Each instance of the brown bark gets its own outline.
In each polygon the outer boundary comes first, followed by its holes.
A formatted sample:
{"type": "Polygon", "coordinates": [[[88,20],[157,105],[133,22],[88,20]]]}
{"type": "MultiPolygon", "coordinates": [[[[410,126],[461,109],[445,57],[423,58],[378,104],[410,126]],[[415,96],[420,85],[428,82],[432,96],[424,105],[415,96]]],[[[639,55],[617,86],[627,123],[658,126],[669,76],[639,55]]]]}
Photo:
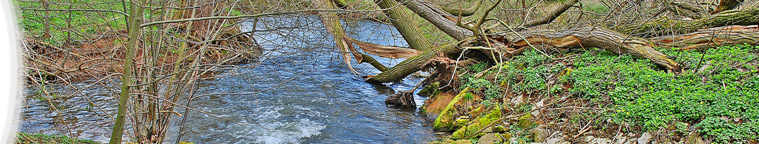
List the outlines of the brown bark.
{"type": "Polygon", "coordinates": [[[386,105],[389,105],[397,107],[406,109],[415,108],[416,106],[413,95],[413,91],[409,91],[407,92],[400,92],[396,94],[389,96],[385,101],[386,105]]]}

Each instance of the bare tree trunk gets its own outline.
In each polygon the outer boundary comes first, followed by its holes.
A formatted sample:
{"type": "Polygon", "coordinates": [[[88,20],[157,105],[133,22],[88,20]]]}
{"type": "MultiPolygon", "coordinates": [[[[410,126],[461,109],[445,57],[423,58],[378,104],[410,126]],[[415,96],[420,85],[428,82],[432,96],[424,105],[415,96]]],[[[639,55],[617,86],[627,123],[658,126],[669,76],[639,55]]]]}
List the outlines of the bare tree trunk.
{"type": "Polygon", "coordinates": [[[134,59],[136,56],[135,50],[137,49],[137,42],[139,37],[140,31],[139,25],[143,22],[141,18],[143,12],[142,7],[134,1],[130,1],[129,21],[128,26],[129,27],[128,34],[128,40],[126,48],[126,55],[125,60],[123,65],[124,69],[123,73],[121,77],[121,90],[119,98],[119,102],[117,115],[109,144],[121,144],[123,133],[123,128],[125,111],[128,100],[130,96],[130,86],[133,84],[132,79],[134,78],[132,70],[134,63],[134,59]]]}
{"type": "MultiPolygon", "coordinates": [[[[50,16],[48,11],[45,11],[44,14],[43,19],[44,17],[43,24],[43,35],[42,37],[46,39],[51,37],[50,32],[50,19],[49,21],[50,16]]],[[[49,9],[49,5],[47,0],[41,0],[41,3],[44,9],[45,10],[49,9]]]]}
{"type": "Polygon", "coordinates": [[[408,2],[404,3],[409,9],[418,14],[425,19],[450,36],[457,40],[462,40],[473,35],[472,32],[464,28],[457,26],[455,20],[455,16],[446,12],[440,8],[435,5],[425,1],[421,0],[409,0],[408,2]]]}
{"type": "Polygon", "coordinates": [[[407,42],[411,48],[423,51],[430,50],[433,46],[430,41],[426,39],[418,27],[419,25],[417,21],[414,17],[415,13],[409,10],[404,6],[400,3],[395,0],[376,0],[375,2],[380,8],[385,9],[385,14],[391,19],[391,23],[395,26],[407,42]]]}

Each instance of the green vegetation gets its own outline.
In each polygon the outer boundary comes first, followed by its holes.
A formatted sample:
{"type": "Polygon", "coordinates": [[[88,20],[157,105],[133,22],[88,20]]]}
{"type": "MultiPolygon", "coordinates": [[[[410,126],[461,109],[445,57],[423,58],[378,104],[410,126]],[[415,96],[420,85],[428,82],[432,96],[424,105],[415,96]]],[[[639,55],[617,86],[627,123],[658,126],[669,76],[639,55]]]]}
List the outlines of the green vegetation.
{"type": "MultiPolygon", "coordinates": [[[[665,54],[677,57],[676,60],[684,66],[685,71],[679,74],[667,72],[646,59],[635,58],[629,55],[619,55],[597,49],[591,49],[581,52],[570,52],[558,58],[550,58],[533,50],[527,51],[509,61],[496,66],[486,73],[490,75],[498,74],[498,85],[494,85],[493,79],[475,78],[472,73],[486,69],[479,63],[464,69],[470,71],[460,76],[464,81],[463,87],[474,88],[473,93],[484,92],[487,99],[501,99],[505,90],[517,94],[566,95],[579,100],[590,102],[589,106],[595,106],[604,110],[588,116],[580,116],[574,117],[599,117],[605,119],[612,119],[614,123],[631,125],[635,129],[639,128],[646,131],[674,128],[682,135],[687,135],[688,127],[693,125],[704,138],[713,138],[716,143],[746,143],[759,138],[759,66],[759,46],[743,45],[735,46],[723,46],[702,51],[684,51],[672,49],[662,50],[665,54]],[[500,66],[501,72],[496,71],[500,66]]],[[[511,106],[518,111],[530,104],[519,106],[511,106]]],[[[517,132],[519,128],[515,127],[511,130],[517,132]]]]}
{"type": "Polygon", "coordinates": [[[576,70],[567,76],[566,80],[574,86],[569,90],[572,95],[593,99],[605,103],[613,111],[607,114],[619,123],[627,123],[640,126],[645,130],[655,130],[667,127],[678,121],[693,123],[698,128],[700,132],[708,136],[714,136],[718,142],[744,142],[750,139],[756,139],[759,134],[759,111],[756,107],[759,103],[759,77],[757,73],[757,46],[739,45],[737,46],[725,46],[706,50],[702,53],[697,51],[663,51],[669,55],[678,56],[678,60],[686,66],[689,70],[678,75],[657,69],[652,63],[644,59],[634,59],[630,56],[625,55],[621,56],[603,52],[596,55],[587,52],[581,55],[575,62],[576,70]],[[604,101],[599,99],[608,99],[604,101]]]}
{"type": "Polygon", "coordinates": [[[21,144],[99,144],[98,142],[87,140],[76,139],[65,136],[55,135],[35,134],[21,133],[17,133],[17,138],[16,143],[21,144]]]}
{"type": "Polygon", "coordinates": [[[101,0],[97,1],[91,0],[82,0],[72,1],[70,5],[53,2],[49,2],[47,10],[56,10],[54,11],[42,11],[45,9],[41,2],[35,1],[26,1],[16,0],[15,3],[21,10],[19,15],[20,24],[27,36],[42,37],[45,32],[44,26],[46,22],[49,26],[49,35],[51,36],[44,41],[57,46],[60,46],[68,40],[72,41],[82,40],[94,37],[94,35],[105,31],[120,30],[124,28],[124,16],[118,13],[108,12],[72,11],[64,11],[71,9],[97,9],[106,10],[123,11],[123,6],[120,1],[114,0],[101,0]]]}
{"type": "Polygon", "coordinates": [[[600,13],[605,13],[609,12],[609,8],[606,6],[600,3],[596,3],[593,2],[589,3],[582,3],[586,6],[583,7],[583,10],[592,12],[602,14],[600,13]]]}

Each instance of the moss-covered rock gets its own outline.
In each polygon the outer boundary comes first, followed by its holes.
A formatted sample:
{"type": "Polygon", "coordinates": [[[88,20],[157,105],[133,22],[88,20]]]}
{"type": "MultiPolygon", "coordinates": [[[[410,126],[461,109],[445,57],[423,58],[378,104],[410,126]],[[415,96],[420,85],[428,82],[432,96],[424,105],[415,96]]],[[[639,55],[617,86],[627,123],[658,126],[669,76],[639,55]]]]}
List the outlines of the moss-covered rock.
{"type": "Polygon", "coordinates": [[[523,129],[527,129],[534,125],[534,122],[532,120],[532,115],[529,113],[528,113],[524,115],[519,117],[518,120],[518,126],[523,129]]]}
{"type": "Polygon", "coordinates": [[[487,114],[483,116],[481,116],[477,118],[469,125],[462,127],[454,132],[452,135],[452,138],[457,139],[471,138],[479,136],[479,131],[485,128],[496,121],[501,118],[501,108],[499,107],[495,107],[487,114]]]}
{"type": "Polygon", "coordinates": [[[469,90],[469,88],[465,88],[457,95],[452,99],[435,120],[433,125],[433,129],[436,131],[450,131],[454,130],[459,127],[461,127],[456,125],[456,116],[457,110],[456,112],[455,104],[461,100],[463,96],[467,94],[469,90]]]}

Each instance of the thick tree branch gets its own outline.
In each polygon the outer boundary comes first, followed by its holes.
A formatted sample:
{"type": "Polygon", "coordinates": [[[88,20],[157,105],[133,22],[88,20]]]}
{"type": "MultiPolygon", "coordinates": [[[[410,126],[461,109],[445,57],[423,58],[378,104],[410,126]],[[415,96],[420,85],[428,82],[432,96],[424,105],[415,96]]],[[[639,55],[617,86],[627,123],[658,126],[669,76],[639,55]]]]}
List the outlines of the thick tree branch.
{"type": "Polygon", "coordinates": [[[411,48],[424,51],[433,48],[432,43],[424,37],[418,27],[419,25],[416,20],[418,20],[414,17],[416,14],[408,9],[400,3],[395,0],[378,0],[374,2],[381,8],[386,10],[383,10],[387,16],[390,17],[391,22],[401,34],[407,42],[411,48]]]}
{"type": "Polygon", "coordinates": [[[456,22],[454,22],[455,16],[448,13],[433,4],[426,2],[422,0],[410,0],[404,3],[409,9],[418,14],[425,19],[450,36],[457,40],[462,40],[468,37],[474,34],[470,31],[461,27],[457,26],[456,22]]]}
{"type": "Polygon", "coordinates": [[[567,10],[578,2],[580,1],[578,0],[568,0],[570,1],[564,3],[552,11],[547,14],[547,16],[540,19],[529,21],[523,26],[526,27],[531,27],[535,26],[549,23],[556,19],[556,18],[562,14],[567,10]]]}
{"type": "MultiPolygon", "coordinates": [[[[470,16],[474,14],[479,8],[482,4],[484,0],[476,0],[476,3],[470,7],[465,9],[461,8],[454,8],[454,6],[452,6],[442,7],[443,10],[450,14],[460,16],[470,16]]],[[[456,4],[460,6],[463,4],[456,4]]]]}
{"type": "Polygon", "coordinates": [[[679,64],[672,60],[662,53],[654,49],[651,41],[641,38],[625,35],[618,32],[596,27],[583,27],[560,31],[529,31],[523,33],[524,39],[518,37],[512,36],[512,45],[518,47],[523,47],[528,46],[528,41],[533,44],[542,44],[554,47],[597,47],[619,54],[631,54],[637,56],[646,58],[651,60],[657,64],[675,72],[680,72],[681,70],[679,64]]]}
{"type": "Polygon", "coordinates": [[[348,12],[352,13],[371,12],[378,11],[376,10],[352,10],[332,9],[311,9],[307,10],[302,10],[283,12],[279,12],[263,13],[252,15],[248,15],[226,16],[218,16],[204,17],[190,18],[170,20],[159,21],[155,21],[141,24],[140,27],[146,27],[160,24],[177,23],[195,21],[213,20],[224,19],[239,19],[252,18],[268,16],[282,15],[295,14],[311,13],[320,12],[348,12]]]}
{"type": "Polygon", "coordinates": [[[703,18],[694,20],[674,20],[666,18],[663,18],[642,24],[633,24],[619,27],[618,30],[623,33],[640,35],[644,37],[652,37],[670,34],[673,32],[680,34],[688,33],[707,28],[734,25],[754,25],[759,23],[759,8],[749,8],[751,9],[739,10],[732,10],[726,11],[703,18]]]}
{"type": "Polygon", "coordinates": [[[676,47],[685,50],[712,48],[721,45],[750,44],[755,45],[759,44],[759,25],[752,25],[750,26],[729,26],[706,29],[697,31],[697,32],[686,34],[671,36],[664,36],[652,38],[653,42],[660,46],[667,47],[676,47]]]}
{"type": "Polygon", "coordinates": [[[453,42],[446,44],[438,47],[433,50],[426,51],[421,54],[409,58],[405,60],[391,68],[375,76],[369,76],[367,81],[373,83],[379,83],[394,82],[399,81],[411,74],[422,69],[432,58],[436,57],[441,54],[454,54],[460,52],[460,49],[457,48],[457,43],[453,42]]]}
{"type": "Polygon", "coordinates": [[[419,54],[421,52],[420,51],[413,49],[390,46],[387,46],[381,45],[365,42],[360,41],[350,38],[346,37],[345,40],[346,40],[353,44],[357,45],[365,52],[369,54],[376,55],[381,57],[392,58],[406,58],[414,56],[419,54]]]}
{"type": "Polygon", "coordinates": [[[41,11],[59,11],[70,12],[74,11],[85,12],[101,12],[112,13],[116,13],[124,16],[128,16],[129,15],[125,12],[116,10],[98,9],[41,9],[25,8],[21,8],[21,10],[41,11]]]}

